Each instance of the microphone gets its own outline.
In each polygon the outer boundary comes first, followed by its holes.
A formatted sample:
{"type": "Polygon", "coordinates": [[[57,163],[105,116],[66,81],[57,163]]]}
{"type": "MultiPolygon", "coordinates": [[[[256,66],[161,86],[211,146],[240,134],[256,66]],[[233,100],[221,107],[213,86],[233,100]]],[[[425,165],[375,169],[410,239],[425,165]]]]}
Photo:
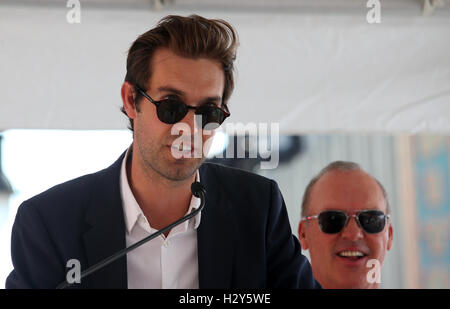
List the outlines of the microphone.
{"type": "Polygon", "coordinates": [[[206,193],[206,191],[202,184],[199,182],[196,181],[192,183],[191,187],[191,191],[194,196],[201,199],[203,202],[202,198],[202,196],[204,200],[204,196],[206,193]]]}
{"type": "MultiPolygon", "coordinates": [[[[117,252],[85,270],[80,275],[80,280],[85,277],[93,273],[106,266],[147,242],[170,230],[176,226],[188,220],[198,214],[202,210],[205,205],[206,201],[205,199],[206,191],[202,184],[196,181],[191,185],[191,192],[195,197],[200,198],[201,202],[199,208],[188,214],[182,218],[167,226],[132,245],[117,252]]],[[[55,289],[63,289],[73,284],[66,281],[61,282],[55,289]]]]}

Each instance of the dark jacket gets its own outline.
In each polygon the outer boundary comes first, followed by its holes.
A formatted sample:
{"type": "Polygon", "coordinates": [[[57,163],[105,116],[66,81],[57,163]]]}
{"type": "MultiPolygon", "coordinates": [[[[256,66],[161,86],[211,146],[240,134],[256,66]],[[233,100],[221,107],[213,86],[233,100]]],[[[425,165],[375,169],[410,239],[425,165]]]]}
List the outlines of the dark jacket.
{"type": "MultiPolygon", "coordinates": [[[[301,253],[299,241],[292,235],[284,201],[276,183],[266,178],[240,170],[205,162],[200,168],[200,179],[206,190],[206,203],[198,230],[199,288],[313,288],[319,286],[313,277],[309,262],[301,253]]],[[[56,186],[26,201],[19,207],[12,230],[11,252],[14,269],[6,279],[6,288],[54,288],[66,278],[66,263],[72,259],[80,260],[82,271],[125,247],[125,227],[120,188],[120,169],[124,154],[112,166],[96,173],[87,175],[56,186]]],[[[102,269],[84,278],[74,287],[89,288],[127,288],[127,261],[125,256],[102,269]]]]}

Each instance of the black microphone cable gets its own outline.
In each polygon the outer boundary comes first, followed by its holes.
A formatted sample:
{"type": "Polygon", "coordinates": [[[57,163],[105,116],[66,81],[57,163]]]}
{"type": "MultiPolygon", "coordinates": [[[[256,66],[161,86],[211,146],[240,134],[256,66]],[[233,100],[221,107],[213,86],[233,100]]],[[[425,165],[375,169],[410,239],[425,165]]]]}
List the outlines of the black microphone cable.
{"type": "MultiPolygon", "coordinates": [[[[111,263],[121,257],[140,246],[149,241],[170,230],[176,226],[188,220],[196,215],[202,210],[205,205],[205,197],[206,191],[204,187],[197,181],[191,184],[191,191],[194,196],[200,198],[201,202],[199,208],[189,214],[169,225],[154,233],[132,245],[117,252],[94,265],[82,272],[80,276],[80,280],[85,277],[95,272],[111,263]]],[[[56,289],[63,289],[74,283],[70,283],[65,280],[56,287],[56,289]]]]}

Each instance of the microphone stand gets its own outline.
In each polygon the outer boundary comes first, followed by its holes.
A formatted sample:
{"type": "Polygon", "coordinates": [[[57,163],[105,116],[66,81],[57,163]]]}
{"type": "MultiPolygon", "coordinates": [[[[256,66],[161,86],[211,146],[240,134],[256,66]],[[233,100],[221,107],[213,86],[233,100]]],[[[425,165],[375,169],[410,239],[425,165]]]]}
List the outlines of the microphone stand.
{"type": "MultiPolygon", "coordinates": [[[[132,245],[119,251],[114,254],[95,264],[82,272],[80,276],[80,280],[85,277],[91,274],[104,267],[123,256],[129,252],[149,241],[170,230],[176,226],[188,220],[198,214],[202,210],[205,205],[205,197],[206,191],[202,185],[198,182],[194,182],[191,186],[191,190],[194,196],[199,197],[201,201],[199,208],[194,211],[171,224],[154,233],[132,245]]],[[[74,283],[68,283],[66,279],[55,288],[58,289],[64,289],[74,283]]]]}

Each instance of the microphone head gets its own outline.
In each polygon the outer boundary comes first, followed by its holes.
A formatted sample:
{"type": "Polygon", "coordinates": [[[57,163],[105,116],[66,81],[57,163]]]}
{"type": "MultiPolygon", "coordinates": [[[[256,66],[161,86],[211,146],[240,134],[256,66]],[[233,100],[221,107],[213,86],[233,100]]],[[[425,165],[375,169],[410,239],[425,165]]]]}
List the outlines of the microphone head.
{"type": "Polygon", "coordinates": [[[191,191],[194,196],[200,198],[201,194],[206,194],[206,191],[202,184],[199,182],[196,181],[192,183],[191,187],[191,191]]]}

